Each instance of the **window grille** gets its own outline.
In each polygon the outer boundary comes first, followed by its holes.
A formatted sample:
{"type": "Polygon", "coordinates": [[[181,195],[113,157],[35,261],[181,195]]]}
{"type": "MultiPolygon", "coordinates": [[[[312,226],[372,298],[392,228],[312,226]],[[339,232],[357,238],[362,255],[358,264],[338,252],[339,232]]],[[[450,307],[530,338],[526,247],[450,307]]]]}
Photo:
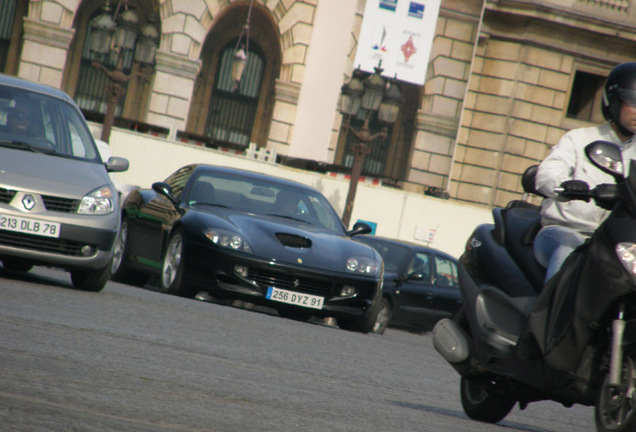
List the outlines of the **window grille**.
{"type": "MultiPolygon", "coordinates": [[[[362,170],[363,175],[379,177],[383,176],[386,162],[388,157],[390,140],[393,124],[388,127],[386,138],[381,136],[374,139],[369,143],[370,152],[365,158],[362,170]]],[[[353,150],[357,142],[356,136],[349,130],[347,133],[343,163],[346,168],[352,168],[355,158],[353,150]]],[[[382,131],[382,127],[377,117],[377,113],[373,113],[370,119],[369,126],[371,136],[382,131]]],[[[359,131],[364,123],[364,116],[367,114],[361,109],[359,115],[350,119],[350,125],[354,130],[359,131]]]]}
{"type": "Polygon", "coordinates": [[[17,2],[14,0],[0,0],[0,71],[5,71],[8,54],[10,46],[12,30],[15,17],[16,6],[17,2]]]}
{"type": "Polygon", "coordinates": [[[247,62],[241,81],[236,91],[231,75],[234,52],[235,40],[226,46],[222,53],[214,87],[211,97],[205,129],[205,135],[216,142],[232,144],[245,147],[249,145],[253,125],[258,104],[258,98],[262,82],[264,67],[264,61],[261,53],[256,48],[254,43],[250,44],[250,49],[248,53],[247,62]]]}

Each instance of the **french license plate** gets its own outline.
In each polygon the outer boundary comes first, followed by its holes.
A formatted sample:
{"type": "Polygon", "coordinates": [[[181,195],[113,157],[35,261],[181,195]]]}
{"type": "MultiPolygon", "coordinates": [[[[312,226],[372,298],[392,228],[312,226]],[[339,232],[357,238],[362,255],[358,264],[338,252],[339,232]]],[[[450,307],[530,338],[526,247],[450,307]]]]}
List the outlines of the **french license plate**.
{"type": "Polygon", "coordinates": [[[48,237],[59,238],[60,233],[61,224],[35,219],[12,216],[0,215],[0,230],[4,230],[30,234],[48,237]]]}
{"type": "Polygon", "coordinates": [[[323,297],[299,293],[272,287],[268,287],[266,298],[270,300],[304,307],[318,309],[322,309],[324,300],[323,297]]]}

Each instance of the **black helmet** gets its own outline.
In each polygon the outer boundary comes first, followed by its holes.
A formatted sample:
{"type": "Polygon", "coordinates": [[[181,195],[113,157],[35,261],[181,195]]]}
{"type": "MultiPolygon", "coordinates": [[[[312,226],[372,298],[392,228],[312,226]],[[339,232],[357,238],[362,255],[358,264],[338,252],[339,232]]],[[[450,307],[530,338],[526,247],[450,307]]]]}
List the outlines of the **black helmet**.
{"type": "Polygon", "coordinates": [[[633,134],[626,130],[619,122],[622,101],[628,102],[631,105],[636,106],[636,62],[628,62],[616,66],[610,73],[604,88],[602,99],[602,112],[605,119],[616,124],[622,133],[629,136],[633,134]]]}

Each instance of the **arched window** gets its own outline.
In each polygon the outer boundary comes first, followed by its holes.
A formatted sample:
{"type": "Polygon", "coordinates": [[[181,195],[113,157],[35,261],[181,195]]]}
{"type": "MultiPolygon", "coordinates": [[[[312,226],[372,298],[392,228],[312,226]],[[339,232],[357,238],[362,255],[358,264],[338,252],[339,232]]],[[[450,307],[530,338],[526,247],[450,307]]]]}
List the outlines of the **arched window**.
{"type": "MultiPolygon", "coordinates": [[[[389,125],[386,138],[381,136],[374,139],[368,143],[370,150],[364,161],[362,169],[362,173],[369,176],[380,177],[384,175],[385,165],[388,159],[389,153],[389,148],[393,125],[389,125]]],[[[357,143],[357,137],[349,130],[347,134],[342,164],[347,168],[351,168],[355,159],[354,154],[354,147],[357,143]]],[[[373,113],[369,122],[369,129],[371,135],[377,134],[383,130],[378,118],[377,113],[373,113]]],[[[361,129],[364,123],[365,112],[361,109],[361,114],[349,120],[352,128],[358,131],[361,129]]]]}
{"type": "MultiPolygon", "coordinates": [[[[107,102],[106,93],[106,88],[110,83],[109,79],[103,71],[92,66],[93,61],[97,61],[101,63],[110,70],[115,69],[118,59],[118,55],[113,51],[103,57],[90,51],[89,47],[90,35],[91,31],[89,26],[86,40],[83,49],[75,96],[75,100],[88,119],[95,119],[101,117],[99,114],[105,114],[107,102]]],[[[124,51],[122,61],[123,72],[127,75],[131,73],[132,65],[133,53],[124,51]]],[[[123,109],[123,105],[126,97],[127,83],[122,83],[122,92],[115,111],[115,116],[120,117],[123,109]]]]}
{"type": "Polygon", "coordinates": [[[21,44],[20,40],[22,33],[22,27],[23,17],[27,14],[28,0],[0,0],[0,71],[9,74],[17,74],[17,69],[19,48],[21,44]]]}
{"type": "Polygon", "coordinates": [[[154,55],[147,57],[150,45],[158,46],[158,37],[161,33],[161,23],[158,17],[158,0],[137,0],[133,2],[116,2],[104,0],[83,0],[80,5],[74,20],[75,35],[71,44],[69,58],[66,64],[61,88],[76,100],[86,118],[91,121],[103,122],[106,112],[109,93],[106,88],[116,89],[106,74],[115,72],[120,59],[123,74],[116,75],[125,79],[118,79],[119,89],[116,93],[120,94],[114,112],[114,122],[116,126],[130,127],[139,123],[145,118],[151,83],[151,76],[154,72],[154,55]],[[121,40],[121,57],[117,52],[118,48],[114,46],[117,35],[111,36],[111,50],[104,49],[109,37],[104,35],[98,38],[92,37],[105,28],[108,21],[115,21],[115,33],[126,28],[133,29],[137,36],[131,48],[121,40]],[[94,50],[90,49],[91,43],[95,43],[94,50]]]}
{"type": "MultiPolygon", "coordinates": [[[[103,55],[98,54],[90,50],[90,43],[92,30],[90,23],[95,17],[103,13],[103,10],[98,9],[90,18],[88,22],[88,27],[83,47],[76,89],[74,97],[76,102],[89,120],[95,120],[101,117],[106,111],[107,102],[106,91],[106,87],[110,84],[109,79],[103,71],[93,66],[93,62],[99,62],[109,70],[113,70],[117,65],[119,55],[112,49],[109,54],[103,55]]],[[[124,74],[130,74],[132,69],[134,53],[128,50],[123,50],[122,55],[122,66],[124,74]]],[[[127,83],[123,83],[122,88],[122,92],[115,110],[115,117],[121,117],[124,102],[126,97],[127,83]]]]}
{"type": "Polygon", "coordinates": [[[0,0],[0,71],[4,71],[9,50],[11,39],[12,28],[15,15],[15,9],[16,3],[12,0],[0,0]]]}
{"type": "MultiPolygon", "coordinates": [[[[387,125],[378,121],[378,112],[373,112],[369,120],[369,134],[374,135],[384,130],[386,137],[379,136],[369,143],[369,152],[365,158],[362,170],[362,175],[382,178],[386,184],[397,184],[407,179],[410,157],[417,118],[417,108],[419,104],[419,87],[413,84],[398,82],[403,101],[400,107],[400,111],[395,123],[387,125]],[[387,127],[386,131],[382,127],[387,127]]],[[[357,143],[357,137],[346,127],[342,124],[334,163],[347,170],[353,166],[354,158],[354,147],[357,143]]],[[[360,131],[364,123],[366,113],[365,109],[360,109],[358,115],[349,119],[349,124],[355,131],[360,131]]]]}
{"type": "Polygon", "coordinates": [[[235,40],[226,45],[222,51],[209,105],[208,113],[205,126],[205,135],[217,144],[227,144],[248,147],[256,114],[265,64],[263,55],[259,47],[253,41],[249,46],[247,61],[241,80],[237,89],[231,77],[232,65],[237,41],[235,40]]]}

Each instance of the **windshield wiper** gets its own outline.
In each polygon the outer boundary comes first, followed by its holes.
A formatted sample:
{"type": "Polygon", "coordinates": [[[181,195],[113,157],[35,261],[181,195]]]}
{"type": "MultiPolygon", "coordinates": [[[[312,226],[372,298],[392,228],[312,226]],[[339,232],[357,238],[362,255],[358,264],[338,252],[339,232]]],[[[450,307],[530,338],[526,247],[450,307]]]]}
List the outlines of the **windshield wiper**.
{"type": "Polygon", "coordinates": [[[305,223],[308,224],[312,224],[312,223],[306,220],[297,218],[292,216],[277,214],[267,214],[267,216],[273,216],[287,219],[305,223]]]}
{"type": "Polygon", "coordinates": [[[4,141],[0,141],[0,146],[8,148],[31,151],[36,153],[47,154],[55,154],[56,152],[54,149],[38,146],[22,141],[6,141],[2,140],[4,141]]]}
{"type": "Polygon", "coordinates": [[[199,202],[195,202],[192,204],[197,205],[213,206],[216,207],[229,208],[228,206],[221,204],[215,203],[199,202]]]}

